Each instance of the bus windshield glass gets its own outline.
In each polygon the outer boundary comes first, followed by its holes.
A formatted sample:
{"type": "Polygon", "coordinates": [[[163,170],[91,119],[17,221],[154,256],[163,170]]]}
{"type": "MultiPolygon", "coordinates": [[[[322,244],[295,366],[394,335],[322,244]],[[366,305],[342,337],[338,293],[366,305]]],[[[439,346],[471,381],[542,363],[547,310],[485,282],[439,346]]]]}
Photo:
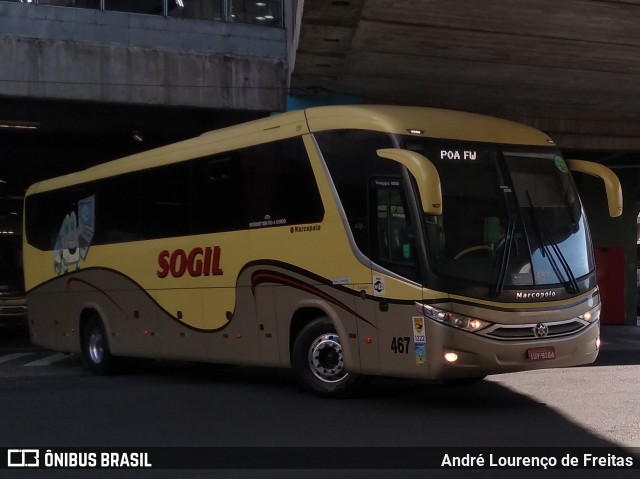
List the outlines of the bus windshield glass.
{"type": "Polygon", "coordinates": [[[443,216],[425,216],[430,270],[440,277],[461,280],[482,285],[499,292],[505,288],[563,285],[569,293],[578,293],[578,279],[594,271],[591,243],[584,213],[568,167],[559,152],[539,149],[528,150],[472,144],[449,144],[406,137],[402,147],[422,153],[435,164],[440,176],[443,195],[443,216]]]}

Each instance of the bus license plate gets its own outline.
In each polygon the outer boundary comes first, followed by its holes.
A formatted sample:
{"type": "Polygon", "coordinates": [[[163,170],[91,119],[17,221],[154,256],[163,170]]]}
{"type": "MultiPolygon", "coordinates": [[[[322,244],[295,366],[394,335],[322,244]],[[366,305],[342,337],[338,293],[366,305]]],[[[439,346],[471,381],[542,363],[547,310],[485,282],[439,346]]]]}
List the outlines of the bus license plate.
{"type": "Polygon", "coordinates": [[[539,348],[532,348],[527,350],[527,355],[529,360],[533,361],[537,361],[548,360],[556,359],[555,351],[555,347],[541,347],[539,348]]]}

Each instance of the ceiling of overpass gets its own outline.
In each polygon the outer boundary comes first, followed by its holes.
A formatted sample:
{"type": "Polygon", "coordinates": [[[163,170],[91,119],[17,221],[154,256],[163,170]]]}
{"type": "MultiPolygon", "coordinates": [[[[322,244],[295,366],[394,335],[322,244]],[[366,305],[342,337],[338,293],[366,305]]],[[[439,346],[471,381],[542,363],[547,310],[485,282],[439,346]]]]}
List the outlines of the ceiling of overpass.
{"type": "Polygon", "coordinates": [[[76,171],[92,165],[195,136],[207,131],[265,116],[268,112],[226,110],[222,111],[208,109],[60,101],[0,98],[0,230],[2,227],[4,200],[20,199],[28,185],[39,180],[76,171]]]}
{"type": "Polygon", "coordinates": [[[365,102],[425,105],[491,114],[531,124],[554,136],[560,147],[569,148],[631,151],[640,149],[640,0],[493,0],[489,2],[470,0],[305,0],[298,50],[291,80],[291,93],[322,96],[331,91],[361,96],[365,102]]]}

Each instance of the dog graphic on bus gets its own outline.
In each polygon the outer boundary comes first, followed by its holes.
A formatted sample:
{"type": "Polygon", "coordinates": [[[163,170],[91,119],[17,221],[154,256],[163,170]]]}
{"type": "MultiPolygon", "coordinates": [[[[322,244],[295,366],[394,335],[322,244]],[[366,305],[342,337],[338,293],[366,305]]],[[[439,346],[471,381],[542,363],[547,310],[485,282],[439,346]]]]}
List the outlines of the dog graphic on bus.
{"type": "Polygon", "coordinates": [[[78,201],[78,214],[74,211],[66,214],[61,226],[55,245],[53,253],[54,267],[55,272],[60,275],[68,272],[72,268],[79,269],[82,262],[86,257],[93,237],[95,225],[94,222],[94,215],[95,195],[78,201]]]}

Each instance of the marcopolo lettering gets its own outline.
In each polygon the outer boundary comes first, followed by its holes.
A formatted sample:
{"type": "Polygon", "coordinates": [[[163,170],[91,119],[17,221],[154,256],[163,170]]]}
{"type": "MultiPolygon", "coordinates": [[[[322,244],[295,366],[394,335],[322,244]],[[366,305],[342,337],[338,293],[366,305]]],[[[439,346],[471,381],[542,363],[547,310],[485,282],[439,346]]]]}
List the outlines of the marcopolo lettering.
{"type": "Polygon", "coordinates": [[[221,246],[198,248],[197,247],[188,252],[182,249],[177,249],[173,251],[165,250],[161,251],[158,257],[158,263],[159,269],[157,272],[158,278],[164,278],[170,275],[175,278],[181,277],[186,273],[193,277],[222,275],[223,271],[220,267],[221,246]]]}
{"type": "Polygon", "coordinates": [[[556,291],[544,291],[540,292],[516,292],[516,299],[528,300],[531,299],[550,299],[556,296],[556,291]]]}

